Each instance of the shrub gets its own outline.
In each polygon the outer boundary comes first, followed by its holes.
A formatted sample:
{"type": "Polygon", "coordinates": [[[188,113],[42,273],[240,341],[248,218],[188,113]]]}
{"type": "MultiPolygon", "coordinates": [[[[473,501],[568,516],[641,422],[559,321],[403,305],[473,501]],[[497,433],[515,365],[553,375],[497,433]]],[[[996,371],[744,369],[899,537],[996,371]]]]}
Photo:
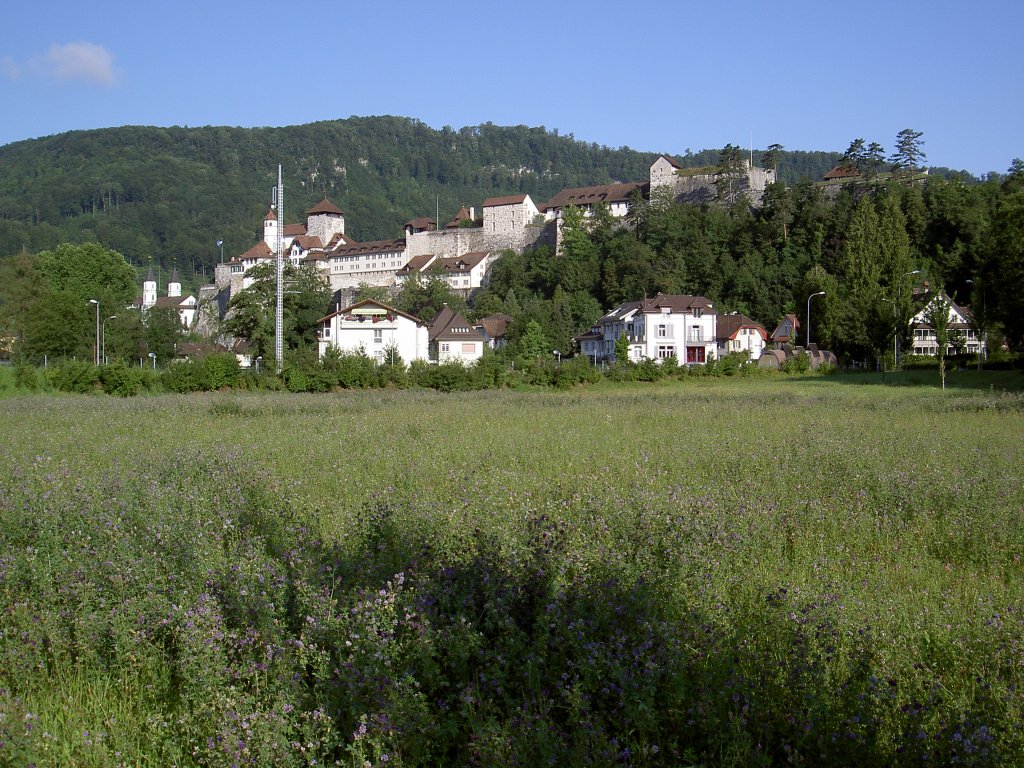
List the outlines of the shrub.
{"type": "Polygon", "coordinates": [[[196,363],[200,370],[200,377],[205,389],[216,390],[235,387],[238,381],[240,373],[240,367],[236,357],[229,352],[211,353],[202,358],[196,363]]]}
{"type": "Polygon", "coordinates": [[[143,389],[146,375],[142,369],[130,367],[122,363],[115,363],[103,367],[100,374],[100,380],[106,393],[123,397],[134,396],[140,393],[143,389]]]}
{"type": "Polygon", "coordinates": [[[30,391],[36,391],[40,386],[39,378],[37,370],[34,366],[27,364],[18,364],[15,369],[15,383],[18,388],[30,391]]]}
{"type": "Polygon", "coordinates": [[[95,389],[100,380],[100,371],[98,367],[89,362],[72,360],[66,360],[47,369],[47,376],[52,386],[63,392],[85,393],[95,389]]]}
{"type": "Polygon", "coordinates": [[[165,389],[177,393],[184,393],[198,391],[203,388],[203,383],[198,370],[192,361],[177,361],[167,366],[160,374],[161,381],[165,389]]]}

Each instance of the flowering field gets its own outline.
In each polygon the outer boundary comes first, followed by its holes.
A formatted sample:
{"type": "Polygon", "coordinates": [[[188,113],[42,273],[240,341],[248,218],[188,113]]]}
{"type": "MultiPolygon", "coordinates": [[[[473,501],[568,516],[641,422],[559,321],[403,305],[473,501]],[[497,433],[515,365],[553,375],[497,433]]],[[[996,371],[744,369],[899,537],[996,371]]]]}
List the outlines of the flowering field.
{"type": "Polygon", "coordinates": [[[1024,398],[1018,394],[865,386],[819,381],[690,381],[561,392],[446,393],[386,390],[326,395],[192,395],[132,399],[34,396],[0,400],[0,766],[482,765],[1024,765],[1024,472],[1024,398]]]}

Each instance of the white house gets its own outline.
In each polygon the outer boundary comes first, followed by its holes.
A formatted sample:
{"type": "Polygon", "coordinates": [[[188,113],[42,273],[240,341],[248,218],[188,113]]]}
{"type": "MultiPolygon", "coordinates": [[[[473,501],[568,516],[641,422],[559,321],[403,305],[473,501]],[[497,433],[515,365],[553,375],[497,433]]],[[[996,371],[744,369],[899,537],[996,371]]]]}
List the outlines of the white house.
{"type": "Polygon", "coordinates": [[[464,363],[472,363],[483,355],[485,340],[482,334],[460,314],[446,305],[430,323],[429,334],[430,357],[438,362],[458,361],[464,363]]]}
{"type": "Polygon", "coordinates": [[[649,184],[645,182],[632,182],[628,183],[617,183],[580,188],[570,188],[561,190],[541,207],[547,220],[561,219],[563,209],[569,205],[580,208],[586,216],[591,215],[598,204],[603,204],[607,206],[612,216],[616,218],[624,218],[628,213],[630,204],[636,196],[646,197],[649,190],[649,184]]]}
{"type": "Polygon", "coordinates": [[[768,333],[764,327],[744,315],[734,312],[717,316],[716,326],[716,355],[719,360],[732,353],[741,353],[746,352],[750,361],[757,361],[768,343],[768,333]]]}
{"type": "Polygon", "coordinates": [[[487,283],[488,269],[496,256],[485,252],[471,252],[458,257],[438,258],[429,254],[413,257],[394,273],[395,282],[400,286],[413,275],[418,275],[424,280],[436,275],[444,279],[453,290],[465,296],[487,283]]]}
{"type": "Polygon", "coordinates": [[[395,273],[407,263],[405,238],[398,239],[371,241],[357,243],[346,240],[323,254],[328,266],[328,276],[331,289],[335,291],[344,288],[354,288],[364,283],[369,285],[382,286],[394,285],[395,273]]]}
{"type": "Polygon", "coordinates": [[[634,362],[646,359],[656,360],[674,357],[681,364],[703,364],[714,357],[716,346],[716,315],[712,303],[704,297],[685,295],[667,295],[658,293],[655,297],[622,304],[598,320],[589,332],[577,337],[581,353],[595,360],[615,360],[615,341],[625,334],[629,341],[629,359],[634,362]]]}
{"type": "Polygon", "coordinates": [[[375,300],[366,299],[321,318],[319,336],[319,354],[321,359],[328,349],[333,347],[347,353],[363,352],[378,362],[383,362],[387,348],[395,348],[402,359],[407,364],[417,360],[426,360],[428,356],[428,329],[422,320],[375,300]]]}
{"type": "MultiPolygon", "coordinates": [[[[941,297],[949,306],[949,315],[948,332],[951,341],[956,337],[963,342],[963,350],[969,354],[986,354],[984,339],[980,339],[974,324],[974,316],[968,308],[959,306],[942,291],[938,295],[930,291],[915,296],[916,312],[911,319],[910,324],[913,334],[912,355],[938,355],[938,344],[934,329],[928,319],[935,301],[941,297]]],[[[952,351],[948,347],[954,347],[952,343],[947,345],[947,352],[952,351]]]]}

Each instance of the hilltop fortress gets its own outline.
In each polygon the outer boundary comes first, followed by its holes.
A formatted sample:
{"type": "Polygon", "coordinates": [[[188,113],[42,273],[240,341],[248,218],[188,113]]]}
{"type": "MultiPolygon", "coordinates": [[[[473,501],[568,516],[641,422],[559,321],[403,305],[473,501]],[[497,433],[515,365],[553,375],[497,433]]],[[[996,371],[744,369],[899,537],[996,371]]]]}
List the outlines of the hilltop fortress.
{"type": "MultiPolygon", "coordinates": [[[[598,205],[605,205],[614,218],[624,219],[632,203],[657,196],[695,204],[708,203],[721,198],[723,176],[711,169],[687,169],[663,154],[652,164],[648,181],[600,185],[562,190],[547,202],[537,206],[527,193],[484,199],[479,219],[474,208],[463,208],[442,227],[428,216],[406,222],[402,238],[358,243],[345,233],[345,212],[326,199],[307,211],[305,224],[286,225],[281,235],[287,260],[316,267],[328,278],[332,291],[353,291],[361,285],[397,288],[413,276],[427,273],[445,278],[452,289],[466,295],[486,284],[490,264],[505,250],[523,251],[541,244],[559,245],[562,213],[567,206],[576,206],[589,216],[598,205]]],[[[278,234],[277,213],[270,209],[263,222],[263,239],[245,252],[215,268],[215,289],[209,288],[209,298],[216,292],[223,313],[231,296],[252,283],[246,273],[258,263],[275,260],[278,234]]],[[[728,178],[729,190],[726,203],[744,197],[750,204],[758,207],[767,184],[775,181],[775,170],[748,167],[728,178]]]]}

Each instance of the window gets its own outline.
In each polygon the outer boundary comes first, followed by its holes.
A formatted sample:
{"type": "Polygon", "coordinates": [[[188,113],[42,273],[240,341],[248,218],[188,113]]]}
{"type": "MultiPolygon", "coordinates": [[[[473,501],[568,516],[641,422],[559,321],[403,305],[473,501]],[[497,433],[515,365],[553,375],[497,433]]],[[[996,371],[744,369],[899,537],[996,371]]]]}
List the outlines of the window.
{"type": "Polygon", "coordinates": [[[657,338],[669,338],[668,326],[664,324],[659,324],[657,327],[657,338]]]}
{"type": "Polygon", "coordinates": [[[670,345],[662,345],[657,347],[657,355],[659,359],[664,359],[674,357],[675,353],[674,347],[670,345]]]}
{"type": "Polygon", "coordinates": [[[323,330],[322,334],[323,338],[329,338],[331,334],[331,327],[329,323],[324,323],[323,330]]]}
{"type": "Polygon", "coordinates": [[[373,334],[374,332],[374,340],[373,338],[375,344],[383,344],[383,333],[382,329],[374,329],[373,334]]]}
{"type": "Polygon", "coordinates": [[[448,353],[449,351],[449,344],[447,343],[440,343],[439,348],[440,352],[443,353],[448,353]]]}
{"type": "Polygon", "coordinates": [[[692,316],[697,318],[702,317],[702,309],[695,306],[692,310],[692,316]]]}

